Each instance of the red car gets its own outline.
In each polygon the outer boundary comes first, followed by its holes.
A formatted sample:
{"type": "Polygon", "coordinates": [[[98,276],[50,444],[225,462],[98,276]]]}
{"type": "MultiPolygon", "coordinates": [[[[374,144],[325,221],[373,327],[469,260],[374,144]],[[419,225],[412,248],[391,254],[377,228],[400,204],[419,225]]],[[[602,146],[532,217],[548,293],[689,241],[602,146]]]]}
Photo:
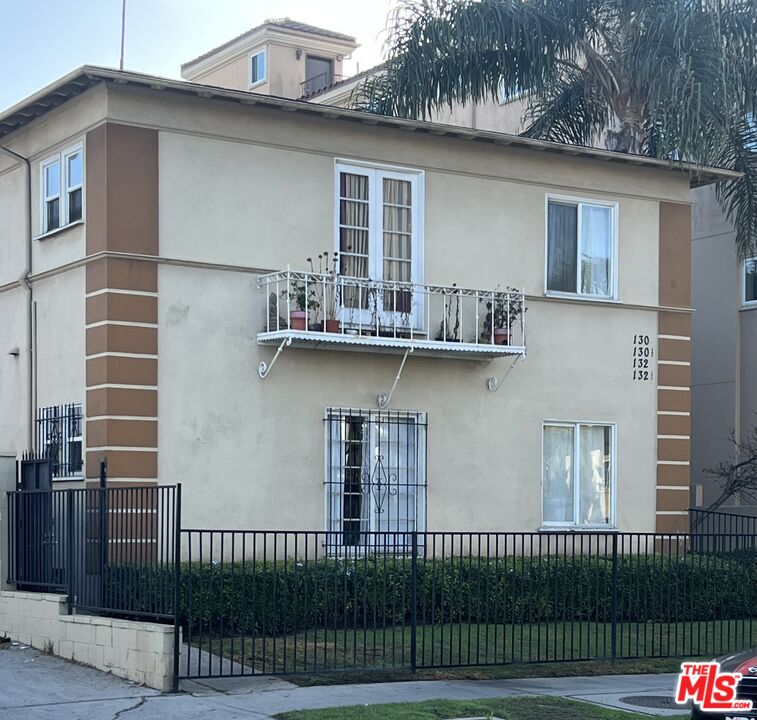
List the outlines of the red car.
{"type": "Polygon", "coordinates": [[[730,672],[738,672],[743,676],[737,687],[737,698],[742,699],[751,699],[755,708],[751,711],[734,711],[730,712],[706,713],[695,707],[692,713],[691,720],[709,720],[713,719],[724,720],[757,720],[757,647],[738,653],[720,658],[721,671],[730,672]]]}

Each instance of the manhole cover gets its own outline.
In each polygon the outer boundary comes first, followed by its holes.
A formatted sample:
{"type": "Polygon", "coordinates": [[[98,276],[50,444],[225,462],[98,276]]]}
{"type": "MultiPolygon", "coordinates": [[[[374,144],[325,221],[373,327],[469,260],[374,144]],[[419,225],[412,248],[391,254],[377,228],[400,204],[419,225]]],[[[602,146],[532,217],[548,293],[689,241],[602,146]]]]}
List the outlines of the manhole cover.
{"type": "Polygon", "coordinates": [[[623,697],[619,699],[622,703],[639,707],[654,709],[671,709],[669,710],[682,709],[685,707],[690,707],[690,703],[685,706],[676,704],[673,696],[651,695],[640,695],[638,696],[631,696],[623,697]]]}

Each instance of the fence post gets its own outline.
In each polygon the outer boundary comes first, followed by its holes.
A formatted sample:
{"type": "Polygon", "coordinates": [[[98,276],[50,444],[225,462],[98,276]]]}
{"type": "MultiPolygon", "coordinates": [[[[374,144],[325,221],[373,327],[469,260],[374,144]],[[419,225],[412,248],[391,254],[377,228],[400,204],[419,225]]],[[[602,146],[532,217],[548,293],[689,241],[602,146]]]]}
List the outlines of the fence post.
{"type": "Polygon", "coordinates": [[[417,576],[418,554],[418,532],[413,530],[412,535],[411,589],[411,638],[410,651],[411,671],[416,673],[417,663],[417,576]]]}
{"type": "Polygon", "coordinates": [[[173,685],[173,692],[177,693],[179,689],[180,657],[180,592],[181,570],[181,513],[182,491],[180,482],[176,487],[175,494],[174,517],[174,584],[174,647],[173,668],[174,672],[173,685]]]}
{"type": "MultiPolygon", "coordinates": [[[[76,519],[74,512],[74,496],[72,488],[65,490],[66,504],[67,534],[66,562],[67,572],[68,596],[68,610],[70,615],[72,608],[77,605],[76,589],[77,585],[76,568],[74,543],[76,535],[75,530],[76,519]]],[[[83,529],[82,537],[84,532],[85,533],[87,529],[83,529]]]]}
{"type": "Polygon", "coordinates": [[[107,489],[107,459],[103,458],[100,463],[99,488],[100,542],[99,573],[100,577],[100,606],[105,608],[105,593],[106,585],[105,570],[107,563],[108,526],[107,519],[108,506],[107,489]]]}
{"type": "Polygon", "coordinates": [[[614,662],[617,657],[617,601],[618,567],[618,537],[617,533],[613,533],[612,538],[612,594],[611,617],[611,661],[614,662]]]}

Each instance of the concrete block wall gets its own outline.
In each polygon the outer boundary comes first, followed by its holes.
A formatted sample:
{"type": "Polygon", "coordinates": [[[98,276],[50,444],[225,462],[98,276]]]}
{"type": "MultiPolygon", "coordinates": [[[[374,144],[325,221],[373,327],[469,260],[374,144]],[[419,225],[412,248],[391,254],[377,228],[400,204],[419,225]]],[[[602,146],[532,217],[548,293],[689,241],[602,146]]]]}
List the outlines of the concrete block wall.
{"type": "Polygon", "coordinates": [[[154,623],[81,615],[67,615],[67,597],[53,594],[0,591],[0,635],[4,634],[12,639],[42,650],[51,650],[55,655],[91,666],[129,680],[163,691],[171,691],[173,683],[173,652],[174,644],[173,627],[154,623]]]}

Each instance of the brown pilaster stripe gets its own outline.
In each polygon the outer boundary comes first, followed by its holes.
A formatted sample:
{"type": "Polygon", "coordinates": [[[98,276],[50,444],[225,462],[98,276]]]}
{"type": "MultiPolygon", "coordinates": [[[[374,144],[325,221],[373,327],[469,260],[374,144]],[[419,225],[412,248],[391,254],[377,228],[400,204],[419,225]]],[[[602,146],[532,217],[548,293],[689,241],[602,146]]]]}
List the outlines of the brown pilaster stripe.
{"type": "MultiPolygon", "coordinates": [[[[158,344],[157,310],[158,298],[157,266],[153,262],[110,257],[106,256],[88,264],[86,271],[86,383],[86,477],[91,482],[98,477],[100,460],[107,457],[109,482],[113,484],[153,484],[157,482],[158,344]]],[[[87,134],[87,254],[122,252],[156,256],[158,252],[158,136],[156,131],[111,123],[106,123],[87,134]]]]}
{"type": "Polygon", "coordinates": [[[656,530],[661,533],[684,532],[688,529],[688,515],[690,476],[690,458],[691,314],[691,210],[689,205],[663,202],[659,205],[659,306],[672,308],[658,313],[657,383],[658,387],[657,452],[656,530]]]}

